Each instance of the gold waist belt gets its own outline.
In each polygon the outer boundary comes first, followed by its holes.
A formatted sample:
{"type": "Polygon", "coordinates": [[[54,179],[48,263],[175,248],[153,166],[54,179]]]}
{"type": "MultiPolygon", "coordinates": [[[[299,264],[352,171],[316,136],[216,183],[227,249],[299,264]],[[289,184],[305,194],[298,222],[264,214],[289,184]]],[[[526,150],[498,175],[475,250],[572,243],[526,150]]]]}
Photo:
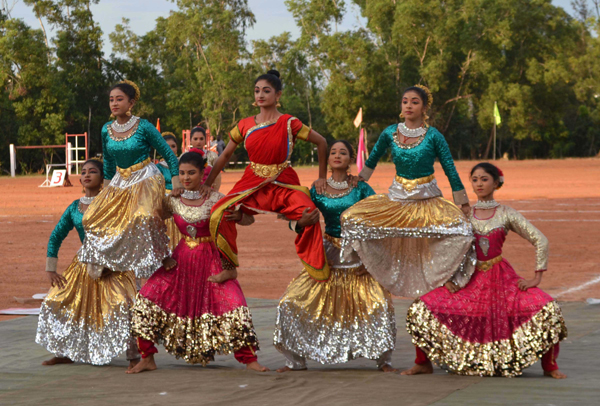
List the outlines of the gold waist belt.
{"type": "Polygon", "coordinates": [[[200,245],[200,243],[205,243],[214,241],[212,237],[213,236],[208,236],[192,238],[192,237],[185,235],[184,236],[185,241],[189,248],[194,249],[200,245]]]}
{"type": "Polygon", "coordinates": [[[496,264],[502,261],[502,255],[500,255],[496,257],[486,261],[479,261],[478,259],[476,267],[478,270],[485,272],[491,269],[496,264]]]}
{"type": "Polygon", "coordinates": [[[128,179],[132,174],[132,173],[141,169],[148,165],[148,164],[152,162],[150,157],[148,157],[148,158],[141,162],[133,165],[127,168],[123,168],[117,167],[117,169],[120,174],[124,179],[128,179]]]}
{"type": "Polygon", "coordinates": [[[272,164],[268,165],[251,162],[250,166],[254,173],[256,175],[263,178],[270,178],[275,176],[288,167],[288,162],[281,164],[272,164]]]}
{"type": "Polygon", "coordinates": [[[407,191],[411,191],[415,189],[419,185],[429,183],[435,179],[434,174],[428,176],[420,178],[414,179],[408,179],[401,177],[397,175],[395,177],[396,182],[400,183],[407,191]]]}
{"type": "Polygon", "coordinates": [[[324,234],[324,239],[330,242],[336,247],[341,249],[341,245],[342,239],[337,237],[334,237],[325,233],[324,234]]]}

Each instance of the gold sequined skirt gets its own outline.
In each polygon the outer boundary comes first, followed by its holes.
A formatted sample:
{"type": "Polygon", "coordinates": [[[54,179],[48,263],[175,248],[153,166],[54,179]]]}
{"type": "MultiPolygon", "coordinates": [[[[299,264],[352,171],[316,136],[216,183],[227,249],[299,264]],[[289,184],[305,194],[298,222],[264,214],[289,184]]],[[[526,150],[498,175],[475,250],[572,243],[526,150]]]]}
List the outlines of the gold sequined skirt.
{"type": "Polygon", "coordinates": [[[111,360],[126,351],[131,337],[130,311],[136,296],[135,279],[133,272],[110,272],[97,279],[93,279],[88,275],[85,264],[80,263],[76,256],[63,275],[67,280],[65,288],[53,287],[41,306],[36,337],[36,342],[60,357],[66,357],[74,361],[98,365],[108,364],[111,360]]]}
{"type": "Polygon", "coordinates": [[[150,164],[125,178],[118,172],[112,180],[109,186],[103,189],[90,205],[83,216],[83,223],[86,233],[86,238],[78,254],[81,262],[96,264],[118,272],[135,271],[137,278],[147,278],[162,265],[162,260],[170,254],[169,243],[163,218],[163,197],[165,193],[164,178],[154,164],[150,164]]]}
{"type": "Polygon", "coordinates": [[[426,353],[429,359],[437,365],[449,371],[460,375],[481,376],[497,376],[512,377],[521,375],[523,370],[536,362],[557,343],[567,337],[567,329],[559,305],[554,301],[549,302],[529,320],[514,330],[510,338],[501,340],[481,343],[468,341],[454,334],[447,326],[440,322],[421,300],[417,299],[408,310],[407,319],[407,328],[412,337],[412,341],[426,353]]]}
{"type": "Polygon", "coordinates": [[[450,280],[454,280],[460,287],[466,285],[475,269],[476,260],[473,248],[473,235],[471,225],[458,207],[442,197],[436,197],[419,200],[392,200],[385,193],[366,198],[348,209],[341,215],[342,235],[342,253],[352,249],[357,252],[361,260],[373,277],[394,295],[401,296],[415,297],[426,293],[450,280]]]}
{"type": "Polygon", "coordinates": [[[396,330],[394,310],[391,295],[368,274],[358,276],[356,272],[358,268],[341,269],[332,267],[330,278],[323,282],[314,281],[305,270],[291,282],[279,303],[274,338],[274,346],[280,350],[287,350],[306,358],[325,364],[343,363],[359,357],[378,359],[382,354],[395,348],[396,330]]]}

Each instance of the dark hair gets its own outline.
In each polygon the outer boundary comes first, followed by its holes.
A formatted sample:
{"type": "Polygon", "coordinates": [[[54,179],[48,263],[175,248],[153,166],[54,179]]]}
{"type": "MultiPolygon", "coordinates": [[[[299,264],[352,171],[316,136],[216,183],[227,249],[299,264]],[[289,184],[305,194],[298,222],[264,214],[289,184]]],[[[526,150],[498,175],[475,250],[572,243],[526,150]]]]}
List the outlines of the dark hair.
{"type": "Polygon", "coordinates": [[[118,89],[120,90],[131,100],[135,100],[136,98],[136,89],[131,85],[127,83],[117,83],[110,88],[109,95],[114,89],[118,89]]]}
{"type": "Polygon", "coordinates": [[[412,91],[416,93],[417,93],[423,104],[425,108],[426,107],[428,106],[428,96],[426,92],[421,88],[416,86],[413,86],[406,88],[403,93],[403,97],[407,92],[412,91]]]}
{"type": "Polygon", "coordinates": [[[258,82],[262,80],[266,80],[275,90],[276,91],[281,91],[282,89],[282,83],[280,77],[280,73],[276,70],[270,70],[265,74],[261,75],[254,81],[255,86],[258,82]]]}
{"type": "Polygon", "coordinates": [[[328,150],[328,157],[330,153],[333,146],[334,145],[338,143],[342,143],[348,149],[350,156],[351,160],[355,158],[355,152],[353,147],[349,141],[345,140],[341,139],[343,140],[336,140],[331,143],[330,144],[328,150]]]}
{"type": "Polygon", "coordinates": [[[172,140],[173,141],[176,143],[177,143],[177,139],[175,138],[176,137],[170,134],[166,134],[168,135],[163,135],[163,139],[166,141],[172,140]]]}
{"type": "Polygon", "coordinates": [[[200,170],[204,170],[205,161],[203,156],[199,153],[190,151],[185,153],[180,157],[179,162],[180,166],[182,164],[188,163],[200,170]]]}
{"type": "Polygon", "coordinates": [[[190,135],[190,139],[196,132],[200,132],[204,134],[204,135],[206,139],[206,131],[203,127],[199,126],[197,126],[192,129],[190,135]]]}
{"type": "Polygon", "coordinates": [[[98,159],[88,159],[83,163],[82,167],[88,164],[91,164],[99,170],[102,179],[104,176],[103,165],[103,161],[102,161],[98,159]]]}
{"type": "Polygon", "coordinates": [[[504,183],[503,179],[501,179],[502,173],[498,167],[490,163],[486,162],[482,162],[475,165],[472,169],[470,175],[472,176],[476,169],[481,169],[492,177],[496,181],[499,183],[497,188],[500,188],[504,183]]]}

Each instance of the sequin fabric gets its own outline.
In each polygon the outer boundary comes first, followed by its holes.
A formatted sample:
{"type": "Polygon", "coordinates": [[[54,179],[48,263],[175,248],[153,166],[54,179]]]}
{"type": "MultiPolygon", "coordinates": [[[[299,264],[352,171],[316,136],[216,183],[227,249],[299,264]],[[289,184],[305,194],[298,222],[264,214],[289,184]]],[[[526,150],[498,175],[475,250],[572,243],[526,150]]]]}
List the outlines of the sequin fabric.
{"type": "Polygon", "coordinates": [[[450,280],[461,286],[465,285],[474,271],[476,260],[473,245],[473,237],[471,225],[458,207],[438,195],[437,186],[429,184],[418,185],[409,194],[401,183],[394,181],[388,195],[383,194],[371,196],[359,202],[344,212],[341,217],[342,251],[344,257],[349,249],[356,252],[373,277],[394,295],[413,297],[426,293],[450,280]]]}
{"type": "Polygon", "coordinates": [[[116,167],[124,168],[128,168],[145,160],[150,157],[150,153],[152,148],[156,149],[159,154],[166,160],[172,177],[178,176],[178,162],[177,158],[166,142],[158,131],[151,123],[144,119],[140,119],[136,129],[132,130],[131,136],[124,138],[111,137],[110,127],[110,123],[106,123],[103,127],[101,133],[103,149],[104,175],[104,179],[112,179],[116,172],[116,167]]]}
{"type": "Polygon", "coordinates": [[[85,265],[79,262],[76,256],[70,266],[63,274],[67,281],[65,288],[52,287],[41,307],[35,341],[59,357],[66,357],[76,362],[81,362],[97,365],[104,365],[127,350],[131,337],[131,325],[130,310],[136,295],[134,272],[108,273],[95,281],[88,275],[85,265]]]}
{"type": "Polygon", "coordinates": [[[138,278],[147,278],[162,265],[162,260],[170,254],[163,215],[164,178],[154,164],[150,163],[124,180],[118,172],[113,178],[109,186],[104,188],[89,206],[82,220],[86,233],[86,238],[78,254],[80,261],[108,268],[117,272],[124,272],[134,270],[138,278]]]}
{"type": "Polygon", "coordinates": [[[85,232],[82,223],[83,213],[79,210],[80,202],[78,198],[72,202],[67,208],[56,225],[49,239],[47,250],[47,257],[57,258],[60,247],[70,231],[74,228],[76,229],[81,242],[83,242],[85,236],[85,232]]]}
{"type": "MultiPolygon", "coordinates": [[[[455,373],[467,375],[504,376],[516,376],[521,374],[523,369],[531,365],[555,344],[567,337],[567,330],[558,304],[547,294],[537,287],[522,291],[518,288],[519,277],[505,258],[495,262],[488,271],[476,270],[467,286],[452,295],[446,288],[438,288],[418,299],[409,309],[407,317],[407,328],[413,339],[413,343],[423,349],[432,361],[455,373]]],[[[500,206],[493,217],[487,221],[474,218],[473,225],[476,239],[486,238],[489,243],[488,251],[484,252],[476,243],[478,261],[489,261],[500,256],[508,230],[513,230],[536,246],[537,250],[538,266],[547,264],[547,242],[542,234],[517,212],[505,206],[500,206]]]]}
{"type": "MultiPolygon", "coordinates": [[[[378,360],[378,363],[389,363],[390,356],[395,346],[396,330],[394,309],[390,294],[368,274],[356,275],[362,266],[356,254],[350,256],[353,267],[340,263],[340,250],[336,236],[326,234],[324,241],[325,250],[331,270],[330,278],[326,281],[315,281],[305,270],[291,282],[279,303],[274,338],[274,346],[288,358],[308,358],[324,364],[342,363],[360,357],[378,360]]],[[[339,232],[339,214],[359,200],[375,193],[366,183],[360,182],[357,188],[353,189],[351,193],[340,197],[330,197],[316,194],[314,187],[311,192],[315,203],[325,218],[326,229],[339,232]]],[[[298,361],[287,365],[292,368],[297,368],[298,361]]]]}
{"type": "Polygon", "coordinates": [[[133,310],[133,334],[148,340],[163,344],[167,352],[190,363],[208,364],[215,354],[228,354],[246,346],[257,346],[258,342],[252,323],[251,315],[241,289],[237,280],[228,280],[222,283],[208,282],[209,277],[220,273],[223,269],[220,255],[214,243],[205,241],[210,236],[209,225],[210,208],[222,195],[213,191],[210,197],[199,207],[185,205],[179,198],[168,198],[170,211],[181,234],[189,237],[191,231],[199,242],[193,249],[182,239],[175,249],[172,256],[177,262],[177,266],[170,270],[161,268],[149,279],[140,292],[133,310]]]}

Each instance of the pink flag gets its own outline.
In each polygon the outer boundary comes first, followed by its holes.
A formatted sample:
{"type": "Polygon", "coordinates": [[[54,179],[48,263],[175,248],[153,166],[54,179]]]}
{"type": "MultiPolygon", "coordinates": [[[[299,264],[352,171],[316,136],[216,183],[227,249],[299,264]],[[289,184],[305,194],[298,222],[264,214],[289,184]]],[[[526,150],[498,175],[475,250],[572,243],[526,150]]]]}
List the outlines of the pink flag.
{"type": "Polygon", "coordinates": [[[361,128],[359,138],[358,148],[357,155],[357,168],[359,172],[361,171],[364,165],[365,161],[366,150],[364,142],[364,129],[361,128]]]}

